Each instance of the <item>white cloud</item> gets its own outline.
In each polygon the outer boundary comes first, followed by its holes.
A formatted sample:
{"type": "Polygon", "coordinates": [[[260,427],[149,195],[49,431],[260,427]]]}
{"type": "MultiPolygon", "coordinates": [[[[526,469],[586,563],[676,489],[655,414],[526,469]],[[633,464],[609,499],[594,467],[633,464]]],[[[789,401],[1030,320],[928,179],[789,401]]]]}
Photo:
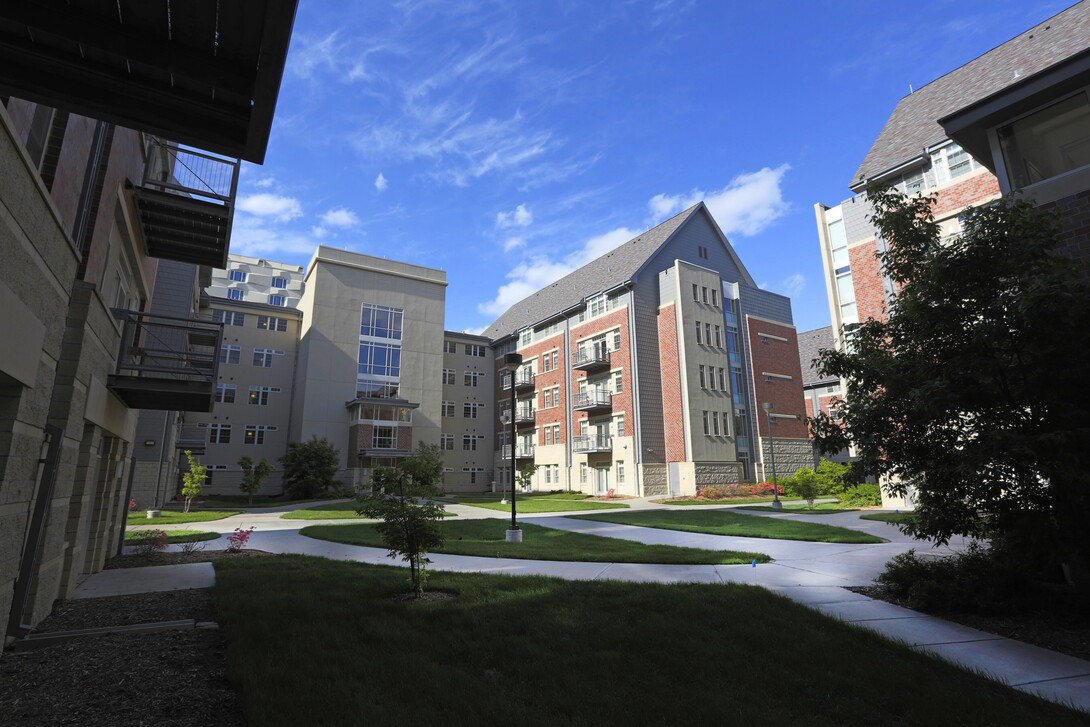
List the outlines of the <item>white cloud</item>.
{"type": "Polygon", "coordinates": [[[790,298],[795,298],[799,296],[805,288],[806,282],[806,277],[799,273],[795,273],[781,281],[777,287],[777,291],[790,298]]]}
{"type": "Polygon", "coordinates": [[[528,253],[525,260],[508,273],[509,282],[500,287],[495,298],[478,306],[479,312],[498,317],[512,305],[636,236],[640,233],[623,227],[615,229],[586,241],[583,247],[559,260],[552,260],[543,254],[528,253]]]}
{"type": "Polygon", "coordinates": [[[374,182],[374,186],[380,193],[386,190],[388,186],[388,181],[384,176],[382,172],[380,172],[374,182]]]}
{"type": "Polygon", "coordinates": [[[507,253],[514,249],[522,247],[525,245],[525,240],[518,237],[513,237],[508,239],[504,243],[504,252],[507,253]]]}
{"type": "Polygon", "coordinates": [[[308,256],[313,253],[317,243],[313,237],[293,231],[276,229],[266,226],[262,219],[253,217],[236,217],[231,236],[231,251],[238,254],[262,258],[282,259],[291,255],[308,256]]]}
{"type": "Polygon", "coordinates": [[[462,329],[462,333],[472,335],[481,335],[486,328],[486,326],[479,326],[481,327],[469,328],[462,329]]]}
{"type": "Polygon", "coordinates": [[[302,216],[302,209],[297,199],[268,193],[260,193],[239,198],[237,206],[237,210],[264,217],[271,217],[279,221],[286,221],[302,216]]]}
{"type": "Polygon", "coordinates": [[[253,183],[254,186],[260,188],[268,188],[274,185],[276,180],[272,177],[267,177],[253,183]]]}
{"type": "Polygon", "coordinates": [[[787,163],[773,169],[766,167],[756,172],[737,175],[722,189],[708,193],[695,188],[691,193],[674,195],[659,194],[652,197],[648,204],[653,220],[657,222],[702,200],[725,233],[749,236],[758,234],[787,212],[790,204],[783,200],[780,187],[783,176],[791,168],[787,163]]]}
{"type": "Polygon", "coordinates": [[[507,229],[513,227],[524,227],[528,226],[532,223],[533,219],[532,213],[526,208],[525,204],[520,204],[512,212],[503,212],[497,213],[495,225],[499,229],[507,229]]]}
{"type": "Polygon", "coordinates": [[[355,213],[345,208],[340,208],[327,211],[321,217],[322,225],[327,227],[348,228],[354,227],[361,222],[355,213]]]}

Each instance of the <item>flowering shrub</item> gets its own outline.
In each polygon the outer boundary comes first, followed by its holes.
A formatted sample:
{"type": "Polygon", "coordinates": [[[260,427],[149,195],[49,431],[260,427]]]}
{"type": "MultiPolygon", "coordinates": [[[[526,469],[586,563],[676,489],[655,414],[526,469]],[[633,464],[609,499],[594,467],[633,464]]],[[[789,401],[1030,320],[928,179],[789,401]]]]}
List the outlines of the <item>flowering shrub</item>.
{"type": "Polygon", "coordinates": [[[149,530],[140,531],[128,541],[136,548],[138,554],[147,556],[164,549],[168,543],[168,536],[166,532],[160,529],[153,529],[149,530]]]}
{"type": "Polygon", "coordinates": [[[135,498],[131,498],[129,506],[129,511],[132,511],[136,509],[137,505],[135,498]]]}
{"type": "Polygon", "coordinates": [[[255,529],[252,525],[249,529],[236,528],[234,532],[227,536],[228,545],[227,552],[236,553],[246,546],[251,535],[255,529]]]}
{"type": "MultiPolygon", "coordinates": [[[[770,497],[774,495],[773,487],[768,481],[754,484],[750,483],[705,486],[696,493],[698,498],[709,500],[722,500],[740,498],[763,497],[770,497]]],[[[778,485],[776,489],[782,495],[784,491],[783,485],[778,485]]]]}

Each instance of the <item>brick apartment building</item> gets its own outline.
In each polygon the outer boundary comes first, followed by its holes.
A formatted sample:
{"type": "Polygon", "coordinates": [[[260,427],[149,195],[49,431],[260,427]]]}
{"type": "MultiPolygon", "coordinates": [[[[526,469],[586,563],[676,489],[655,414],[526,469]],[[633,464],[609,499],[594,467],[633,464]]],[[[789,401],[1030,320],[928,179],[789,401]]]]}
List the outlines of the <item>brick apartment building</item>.
{"type": "MultiPolygon", "coordinates": [[[[1090,34],[1090,2],[1084,0],[901,99],[849,184],[854,196],[834,207],[815,205],[835,346],[844,347],[845,337],[861,320],[883,318],[894,290],[891,281],[882,274],[875,254],[886,246],[866,217],[871,212],[864,190],[870,182],[886,183],[908,194],[922,193],[938,198],[933,211],[944,236],[961,232],[961,219],[967,208],[990,203],[1006,193],[1017,192],[1045,207],[1059,209],[1064,230],[1064,252],[1084,264],[1090,253],[1090,34]]],[[[905,507],[905,501],[886,499],[885,505],[905,507]]]]}
{"type": "Polygon", "coordinates": [[[534,463],[533,488],[639,495],[695,492],[705,485],[766,478],[769,421],[760,405],[771,402],[775,457],[782,473],[813,463],[805,425],[797,339],[788,298],[759,289],[702,202],[613,250],[516,304],[484,331],[494,347],[496,482],[509,483],[512,446],[517,470],[534,463]],[[499,364],[509,351],[523,355],[523,366],[512,377],[499,364]],[[514,441],[508,422],[514,416],[514,441]]]}

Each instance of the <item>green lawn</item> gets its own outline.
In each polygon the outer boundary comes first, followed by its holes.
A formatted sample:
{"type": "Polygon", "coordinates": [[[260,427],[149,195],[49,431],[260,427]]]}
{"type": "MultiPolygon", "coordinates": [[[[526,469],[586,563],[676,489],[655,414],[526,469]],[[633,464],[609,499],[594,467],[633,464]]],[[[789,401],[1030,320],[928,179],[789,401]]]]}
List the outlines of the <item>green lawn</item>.
{"type": "Polygon", "coordinates": [[[589,726],[662,724],[782,726],[963,725],[1037,727],[1088,724],[1088,717],[986,679],[818,613],[758,587],[720,584],[665,585],[434,572],[427,588],[457,594],[448,602],[405,602],[391,597],[408,589],[405,569],[299,556],[275,557],[216,561],[215,609],[227,643],[228,677],[238,690],[248,724],[269,727],[308,725],[496,724],[589,726]]]}
{"type": "MultiPolygon", "coordinates": [[[[739,564],[753,561],[766,562],[770,559],[765,554],[725,550],[721,551],[658,545],[649,545],[632,541],[571,532],[522,523],[524,542],[512,544],[506,542],[507,521],[499,519],[482,519],[445,523],[446,544],[432,552],[462,555],[542,560],[668,564],[739,564]]],[[[385,547],[373,524],[307,526],[300,531],[303,535],[335,542],[376,547],[385,547]]]]}
{"type": "Polygon", "coordinates": [[[220,520],[234,515],[241,514],[239,510],[227,511],[216,511],[204,510],[192,511],[188,513],[164,510],[158,518],[147,518],[144,511],[138,511],[128,514],[127,525],[131,526],[146,525],[152,525],[156,526],[220,520]]]}
{"type": "MultiPolygon", "coordinates": [[[[656,500],[651,502],[680,506],[712,506],[721,507],[745,504],[756,504],[773,502],[773,498],[754,497],[756,498],[742,498],[715,500],[696,500],[676,499],[656,500]]],[[[786,503],[790,501],[781,498],[781,502],[786,503]]],[[[795,500],[791,502],[797,503],[802,501],[795,500]]]]}
{"type": "Polygon", "coordinates": [[[859,519],[886,522],[892,524],[898,524],[907,521],[913,517],[913,512],[902,512],[898,513],[888,512],[878,512],[861,515],[859,519]]]}
{"type": "MultiPolygon", "coordinates": [[[[280,516],[281,519],[302,520],[356,519],[364,519],[356,513],[356,501],[349,502],[327,503],[304,509],[296,510],[284,513],[280,516]]],[[[445,517],[454,517],[455,513],[445,513],[445,517]]]]}
{"type": "Polygon", "coordinates": [[[770,512],[785,512],[797,514],[832,514],[858,511],[858,508],[840,508],[836,502],[822,503],[816,503],[813,510],[809,509],[805,503],[788,503],[781,501],[784,507],[780,510],[775,510],[770,506],[749,506],[736,508],[740,510],[770,512]]]}
{"type": "MultiPolygon", "coordinates": [[[[522,514],[604,509],[628,509],[628,504],[583,500],[552,496],[517,496],[516,501],[516,512],[522,514]]],[[[501,505],[501,496],[489,494],[484,496],[458,496],[443,498],[447,502],[484,508],[509,513],[511,508],[510,502],[501,505]]]]}
{"type": "Polygon", "coordinates": [[[729,510],[699,511],[651,510],[622,513],[610,513],[571,516],[582,519],[672,530],[722,535],[837,543],[879,543],[887,541],[878,537],[844,528],[785,519],[741,514],[729,510]]]}
{"type": "Polygon", "coordinates": [[[327,502],[332,499],[343,499],[330,496],[321,498],[301,499],[289,499],[281,497],[255,496],[252,504],[248,503],[249,495],[209,495],[201,498],[203,507],[232,507],[255,508],[269,508],[316,502],[327,502]]]}
{"type": "MultiPolygon", "coordinates": [[[[170,544],[214,540],[220,537],[221,533],[192,530],[182,530],[177,530],[166,531],[168,536],[166,541],[170,544]]],[[[125,532],[125,543],[132,544],[141,539],[148,531],[146,530],[130,530],[125,532]]]]}

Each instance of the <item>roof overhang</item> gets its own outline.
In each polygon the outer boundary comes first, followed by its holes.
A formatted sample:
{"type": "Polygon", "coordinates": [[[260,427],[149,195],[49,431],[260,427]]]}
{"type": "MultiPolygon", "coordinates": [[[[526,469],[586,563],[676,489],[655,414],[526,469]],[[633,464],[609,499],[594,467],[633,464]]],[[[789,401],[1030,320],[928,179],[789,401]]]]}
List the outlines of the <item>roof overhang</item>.
{"type": "Polygon", "coordinates": [[[187,0],[171,4],[168,0],[119,0],[105,4],[96,0],[35,0],[31,2],[6,2],[0,5],[0,95],[9,95],[150,133],[190,146],[257,163],[264,160],[297,6],[297,0],[252,0],[220,3],[209,0],[187,0]]]}
{"type": "Polygon", "coordinates": [[[420,404],[404,399],[365,397],[357,397],[357,398],[346,402],[344,407],[349,408],[360,404],[371,405],[393,406],[414,409],[419,408],[420,404]]]}
{"type": "Polygon", "coordinates": [[[938,120],[948,136],[969,152],[977,160],[995,174],[996,168],[987,134],[990,129],[1056,99],[1090,85],[1090,48],[1065,60],[938,120]]]}

